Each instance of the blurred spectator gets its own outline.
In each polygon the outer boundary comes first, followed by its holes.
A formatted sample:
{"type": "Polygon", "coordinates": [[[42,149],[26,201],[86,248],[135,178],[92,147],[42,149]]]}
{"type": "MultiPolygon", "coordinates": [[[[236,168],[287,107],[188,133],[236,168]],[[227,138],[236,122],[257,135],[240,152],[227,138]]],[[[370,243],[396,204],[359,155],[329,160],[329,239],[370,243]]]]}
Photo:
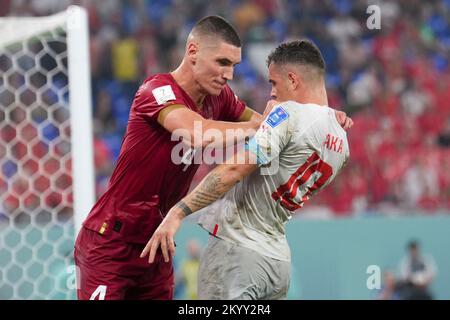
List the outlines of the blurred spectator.
{"type": "Polygon", "coordinates": [[[236,7],[234,11],[234,19],[236,26],[238,32],[245,34],[249,32],[253,26],[263,24],[266,19],[265,13],[263,9],[255,3],[251,1],[247,2],[244,2],[236,7]]]}
{"type": "Polygon", "coordinates": [[[412,81],[408,86],[406,90],[402,95],[401,99],[401,103],[405,113],[409,113],[415,116],[418,116],[424,113],[427,108],[430,104],[430,97],[423,91],[419,88],[416,81],[412,81]]]}
{"type": "Polygon", "coordinates": [[[361,27],[359,23],[351,16],[346,12],[338,11],[336,15],[331,20],[327,26],[327,31],[337,43],[339,45],[343,45],[352,38],[359,37],[361,33],[361,27]]]}
{"type": "Polygon", "coordinates": [[[413,164],[408,169],[405,174],[404,187],[405,193],[405,200],[408,207],[413,208],[417,207],[420,201],[426,198],[430,199],[437,198],[439,194],[439,176],[438,167],[434,165],[431,158],[428,155],[422,154],[413,159],[413,164]]]}
{"type": "Polygon", "coordinates": [[[115,132],[118,130],[116,120],[112,108],[112,98],[110,94],[109,94],[107,90],[102,89],[98,92],[96,101],[95,106],[94,121],[95,127],[94,125],[95,130],[100,134],[110,134],[115,132]]]}
{"type": "Polygon", "coordinates": [[[447,118],[446,124],[444,128],[440,133],[438,137],[438,142],[439,146],[446,148],[449,148],[450,146],[450,117],[447,118]]]}
{"type": "Polygon", "coordinates": [[[197,287],[198,272],[200,261],[200,246],[197,240],[193,239],[189,240],[186,246],[188,257],[180,263],[180,270],[178,275],[176,279],[176,286],[184,285],[185,291],[185,299],[191,300],[195,300],[198,298],[197,287]]]}
{"type": "Polygon", "coordinates": [[[126,37],[119,40],[114,43],[112,48],[113,58],[113,70],[114,78],[122,82],[128,82],[137,81],[139,75],[138,72],[138,44],[135,39],[130,37],[126,37]]]}
{"type": "Polygon", "coordinates": [[[401,299],[400,288],[399,284],[396,280],[393,272],[388,270],[383,273],[383,281],[382,286],[376,297],[376,299],[381,300],[399,300],[401,299]]]}
{"type": "Polygon", "coordinates": [[[434,260],[431,255],[421,255],[419,243],[415,240],[411,240],[407,246],[408,253],[401,261],[399,267],[400,275],[400,279],[403,283],[402,296],[404,300],[429,300],[433,299],[432,293],[430,291],[430,286],[437,272],[434,260]]]}

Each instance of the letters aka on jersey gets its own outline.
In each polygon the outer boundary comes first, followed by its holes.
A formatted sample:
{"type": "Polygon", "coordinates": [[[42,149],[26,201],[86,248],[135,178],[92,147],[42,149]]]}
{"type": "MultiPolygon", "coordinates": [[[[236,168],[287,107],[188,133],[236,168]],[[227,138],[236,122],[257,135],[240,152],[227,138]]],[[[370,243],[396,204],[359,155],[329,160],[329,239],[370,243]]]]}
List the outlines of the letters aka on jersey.
{"type": "Polygon", "coordinates": [[[326,147],[326,148],[330,150],[338,153],[342,153],[343,151],[343,147],[344,143],[343,139],[337,137],[328,133],[325,140],[324,144],[326,147]]]}

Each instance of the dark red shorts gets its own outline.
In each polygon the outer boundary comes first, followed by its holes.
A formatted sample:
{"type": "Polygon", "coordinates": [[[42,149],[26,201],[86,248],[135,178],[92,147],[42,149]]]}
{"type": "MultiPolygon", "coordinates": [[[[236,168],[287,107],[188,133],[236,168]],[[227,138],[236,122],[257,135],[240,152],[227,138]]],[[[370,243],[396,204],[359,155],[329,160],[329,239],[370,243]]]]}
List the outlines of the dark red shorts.
{"type": "Polygon", "coordinates": [[[106,237],[86,228],[82,228],[75,243],[75,263],[77,267],[77,294],[79,300],[97,299],[113,300],[130,299],[134,300],[155,299],[173,300],[174,284],[173,267],[172,262],[164,262],[161,252],[157,253],[154,263],[148,264],[148,256],[144,258],[139,257],[144,247],[142,244],[133,244],[124,242],[114,235],[106,237]]]}

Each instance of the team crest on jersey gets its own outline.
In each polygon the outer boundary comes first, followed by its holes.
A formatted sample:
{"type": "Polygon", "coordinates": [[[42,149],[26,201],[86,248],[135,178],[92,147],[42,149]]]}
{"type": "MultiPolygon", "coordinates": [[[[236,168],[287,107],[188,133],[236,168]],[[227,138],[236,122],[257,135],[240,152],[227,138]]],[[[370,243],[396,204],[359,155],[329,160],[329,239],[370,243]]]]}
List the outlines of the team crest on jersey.
{"type": "Polygon", "coordinates": [[[152,93],[155,98],[155,99],[159,105],[163,105],[169,101],[177,99],[176,98],[172,89],[170,85],[166,85],[166,86],[159,87],[152,90],[152,93]]]}
{"type": "Polygon", "coordinates": [[[267,123],[273,128],[277,126],[281,123],[288,118],[288,114],[281,106],[277,106],[275,110],[271,112],[265,122],[267,123]]]}

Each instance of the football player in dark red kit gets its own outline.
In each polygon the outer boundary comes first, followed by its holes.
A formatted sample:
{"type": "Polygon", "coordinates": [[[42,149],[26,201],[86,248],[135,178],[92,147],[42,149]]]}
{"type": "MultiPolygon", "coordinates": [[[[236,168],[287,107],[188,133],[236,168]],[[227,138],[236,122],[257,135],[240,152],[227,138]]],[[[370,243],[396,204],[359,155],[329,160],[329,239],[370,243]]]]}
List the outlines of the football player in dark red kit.
{"type": "MultiPolygon", "coordinates": [[[[199,21],[193,28],[188,37],[184,58],[176,70],[167,74],[157,74],[146,79],[136,93],[131,109],[127,128],[116,167],[111,178],[107,191],[97,202],[84,222],[75,243],[75,262],[78,270],[78,299],[172,299],[174,286],[172,261],[165,262],[159,251],[153,264],[148,264],[147,259],[139,257],[141,252],[169,209],[177,203],[187,192],[199,164],[188,164],[174,161],[172,153],[174,147],[181,142],[173,137],[173,132],[182,130],[182,135],[194,148],[209,145],[212,141],[201,134],[199,140],[194,133],[200,125],[203,132],[210,129],[219,130],[225,138],[223,144],[228,143],[225,133],[227,129],[243,129],[238,139],[244,139],[246,131],[258,128],[262,117],[240,101],[227,84],[233,77],[234,66],[241,61],[241,43],[236,31],[222,17],[210,16],[199,21]]],[[[343,115],[342,124],[347,127],[349,119],[343,115]]]]}
{"type": "MultiPolygon", "coordinates": [[[[131,109],[126,133],[115,169],[106,192],[97,202],[84,222],[75,244],[75,261],[78,268],[79,280],[78,299],[172,299],[174,286],[172,262],[165,263],[160,255],[156,263],[151,265],[139,256],[147,241],[162,220],[165,213],[187,193],[198,164],[175,163],[171,158],[173,148],[180,141],[172,139],[172,132],[177,129],[183,129],[194,137],[194,123],[200,124],[203,131],[213,128],[225,133],[225,129],[257,129],[261,116],[254,112],[238,99],[226,82],[232,79],[234,66],[241,61],[241,45],[239,37],[233,28],[221,17],[211,16],[200,20],[192,30],[187,40],[185,56],[179,67],[171,73],[154,75],[146,79],[136,93],[131,109]]],[[[191,139],[193,146],[207,145],[210,141],[191,139]]]]}

